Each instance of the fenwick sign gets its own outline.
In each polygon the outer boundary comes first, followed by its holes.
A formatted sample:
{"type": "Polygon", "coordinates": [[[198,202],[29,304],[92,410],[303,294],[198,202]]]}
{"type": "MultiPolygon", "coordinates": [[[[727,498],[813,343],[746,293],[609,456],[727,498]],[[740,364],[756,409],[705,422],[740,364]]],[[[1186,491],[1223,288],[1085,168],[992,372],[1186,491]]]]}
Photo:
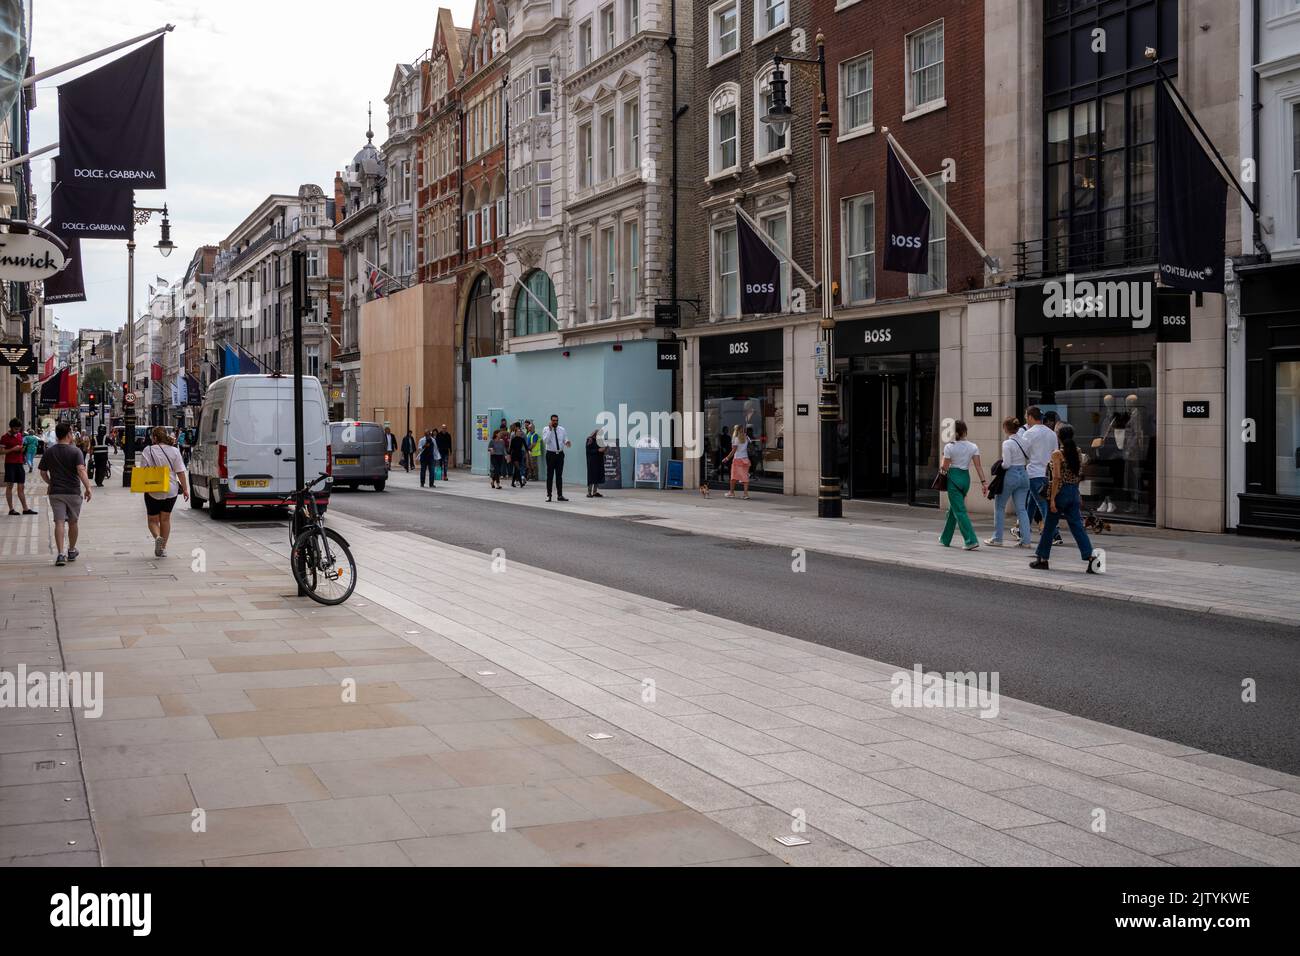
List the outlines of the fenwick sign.
{"type": "Polygon", "coordinates": [[[22,282],[46,280],[60,273],[67,265],[67,250],[63,242],[46,230],[28,223],[0,219],[0,225],[20,228],[28,231],[0,233],[0,280],[22,282]]]}

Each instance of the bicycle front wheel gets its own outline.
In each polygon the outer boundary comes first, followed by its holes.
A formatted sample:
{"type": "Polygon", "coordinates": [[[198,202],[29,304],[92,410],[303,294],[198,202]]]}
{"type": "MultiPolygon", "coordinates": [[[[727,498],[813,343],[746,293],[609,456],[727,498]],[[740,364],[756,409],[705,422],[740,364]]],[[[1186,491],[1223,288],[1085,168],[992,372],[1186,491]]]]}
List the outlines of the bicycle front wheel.
{"type": "Polygon", "coordinates": [[[325,605],[340,605],[351,596],[356,584],[356,566],[351,552],[341,537],[334,530],[312,527],[303,531],[295,541],[291,554],[291,565],[294,577],[301,589],[316,602],[325,605]]]}

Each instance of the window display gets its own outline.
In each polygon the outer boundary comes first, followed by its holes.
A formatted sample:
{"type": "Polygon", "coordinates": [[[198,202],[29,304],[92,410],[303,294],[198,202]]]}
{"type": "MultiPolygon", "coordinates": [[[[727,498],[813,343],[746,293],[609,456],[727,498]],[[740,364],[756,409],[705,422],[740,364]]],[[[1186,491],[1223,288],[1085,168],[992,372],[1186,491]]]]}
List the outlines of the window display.
{"type": "Polygon", "coordinates": [[[1030,336],[1022,339],[1024,406],[1039,405],[1044,412],[1056,411],[1062,421],[1075,427],[1077,442],[1086,455],[1080,490],[1085,510],[1115,518],[1153,523],[1155,515],[1156,438],[1157,422],[1155,334],[1113,334],[1086,336],[1030,336]]]}

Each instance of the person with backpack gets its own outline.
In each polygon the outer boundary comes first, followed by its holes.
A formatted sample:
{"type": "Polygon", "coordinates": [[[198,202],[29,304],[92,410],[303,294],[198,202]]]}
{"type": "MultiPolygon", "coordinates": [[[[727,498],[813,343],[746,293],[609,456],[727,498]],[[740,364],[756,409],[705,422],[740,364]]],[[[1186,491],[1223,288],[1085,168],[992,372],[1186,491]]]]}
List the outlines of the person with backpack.
{"type": "Polygon", "coordinates": [[[1048,492],[1047,499],[1049,509],[1036,552],[1036,559],[1029,565],[1032,570],[1050,570],[1049,561],[1054,536],[1061,520],[1065,519],[1090,575],[1097,573],[1092,560],[1094,553],[1082,519],[1079,483],[1084,461],[1075,441],[1073,427],[1062,424],[1058,433],[1059,447],[1052,455],[1049,465],[1048,492]]]}
{"type": "Polygon", "coordinates": [[[405,470],[408,474],[412,469],[413,461],[416,445],[412,431],[408,429],[408,431],[402,440],[401,446],[402,458],[402,463],[405,470]]]}
{"type": "Polygon", "coordinates": [[[420,468],[420,486],[424,488],[427,474],[428,487],[432,488],[436,487],[435,482],[437,464],[440,459],[440,451],[433,431],[426,431],[418,446],[418,453],[420,468]]]}
{"type": "MultiPolygon", "coordinates": [[[[1003,546],[1006,505],[1009,501],[1014,504],[1020,528],[1030,527],[1027,508],[1029,485],[1027,467],[1029,459],[1027,450],[1017,435],[1020,425],[1016,417],[1007,417],[1002,424],[1006,437],[1002,444],[1002,457],[992,468],[993,479],[988,488],[988,495],[994,499],[994,534],[983,543],[994,548],[1003,546]]],[[[1019,542],[1019,547],[1029,547],[1027,537],[1019,542]]]]}

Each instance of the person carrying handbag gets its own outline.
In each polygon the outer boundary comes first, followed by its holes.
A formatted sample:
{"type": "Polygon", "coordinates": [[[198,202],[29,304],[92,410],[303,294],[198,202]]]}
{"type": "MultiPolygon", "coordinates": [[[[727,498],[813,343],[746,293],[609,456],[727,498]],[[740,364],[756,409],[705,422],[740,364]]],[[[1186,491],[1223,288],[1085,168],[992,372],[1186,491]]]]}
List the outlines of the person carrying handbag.
{"type": "Polygon", "coordinates": [[[1027,468],[1029,460],[1028,452],[1023,443],[1015,436],[1021,424],[1015,417],[1007,417],[1002,424],[1006,437],[1002,444],[1002,457],[992,468],[994,477],[988,489],[987,496],[994,500],[994,520],[995,524],[993,536],[983,543],[992,547],[1003,547],[1006,505],[1009,501],[1013,502],[1022,532],[1018,547],[1029,547],[1030,527],[1027,504],[1030,488],[1027,468]]]}
{"type": "Polygon", "coordinates": [[[1084,461],[1075,441],[1074,429],[1068,425],[1062,425],[1057,433],[1061,447],[1051,456],[1048,472],[1047,500],[1049,508],[1036,552],[1036,559],[1029,565],[1032,570],[1050,570],[1049,561],[1055,533],[1061,520],[1065,520],[1078,547],[1082,558],[1087,564],[1087,574],[1097,574],[1092,560],[1094,553],[1082,519],[1079,483],[1084,461]]]}
{"type": "Polygon", "coordinates": [[[165,557],[171,528],[171,514],[179,492],[187,502],[190,498],[186,466],[179,451],[174,445],[165,428],[159,426],[152,429],[151,435],[152,443],[143,449],[137,467],[165,468],[170,470],[172,480],[168,480],[168,490],[161,492],[147,492],[143,495],[145,502],[148,528],[155,545],[155,557],[165,557]]]}
{"type": "Polygon", "coordinates": [[[962,421],[957,421],[954,426],[954,440],[944,447],[940,472],[946,479],[949,509],[939,544],[944,547],[950,546],[955,530],[960,529],[967,552],[977,550],[980,546],[965,505],[965,499],[971,485],[970,470],[972,465],[979,476],[982,489],[988,490],[981,463],[978,446],[966,439],[967,425],[962,421]]]}

